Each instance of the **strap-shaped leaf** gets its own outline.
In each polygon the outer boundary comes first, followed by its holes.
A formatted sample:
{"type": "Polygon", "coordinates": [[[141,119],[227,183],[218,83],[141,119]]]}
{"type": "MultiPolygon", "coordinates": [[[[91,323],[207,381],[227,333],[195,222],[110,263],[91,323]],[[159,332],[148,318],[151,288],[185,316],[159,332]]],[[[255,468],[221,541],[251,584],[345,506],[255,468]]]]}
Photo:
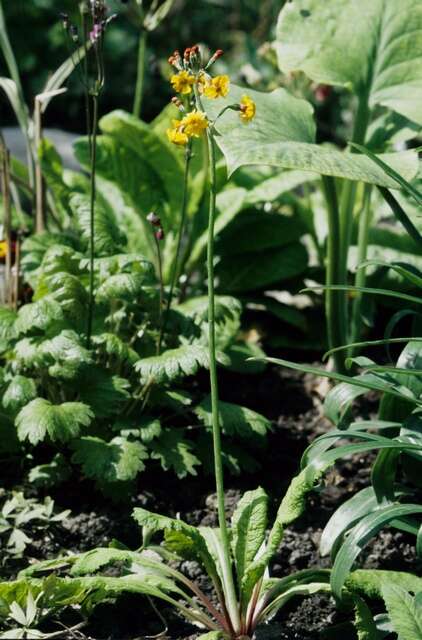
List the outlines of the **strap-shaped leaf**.
{"type": "Polygon", "coordinates": [[[268,496],[261,487],[253,491],[249,491],[244,494],[237,506],[232,518],[231,529],[232,536],[231,541],[233,555],[235,559],[237,577],[240,585],[246,569],[255,558],[265,539],[266,528],[267,526],[268,496]]]}
{"type": "Polygon", "coordinates": [[[415,504],[393,504],[379,509],[363,518],[350,532],[338,553],[333,568],[331,578],[331,585],[333,592],[337,598],[341,598],[342,589],[353,564],[364,546],[386,525],[393,520],[404,516],[422,513],[422,506],[415,504]]]}
{"type": "Polygon", "coordinates": [[[372,487],[366,487],[341,505],[335,512],[328,522],[323,531],[320,542],[320,552],[323,557],[331,553],[338,539],[342,537],[345,532],[363,517],[374,510],[378,504],[376,496],[372,487]]]}
{"type": "MultiPolygon", "coordinates": [[[[327,469],[338,459],[351,454],[380,449],[418,450],[419,446],[383,438],[378,440],[372,439],[367,442],[361,442],[343,446],[324,452],[312,461],[292,481],[280,505],[275,522],[271,531],[265,551],[256,561],[251,564],[245,572],[242,583],[242,602],[247,605],[255,585],[262,576],[271,559],[276,552],[282,540],[285,528],[293,522],[302,514],[306,507],[306,496],[314,488],[315,484],[327,469]]],[[[400,517],[397,513],[392,519],[400,517]]],[[[340,590],[344,583],[343,579],[340,590]]],[[[347,575],[345,571],[344,579],[347,575]]]]}
{"type": "Polygon", "coordinates": [[[91,423],[93,416],[91,409],[85,404],[78,402],[69,402],[58,405],[51,404],[48,400],[41,398],[37,398],[28,403],[19,413],[16,419],[19,440],[29,440],[31,444],[35,445],[44,440],[49,436],[52,441],[58,441],[65,442],[79,435],[81,426],[87,426],[91,423]]]}
{"type": "Polygon", "coordinates": [[[350,87],[355,93],[368,96],[369,106],[383,105],[422,125],[422,8],[419,0],[373,0],[369,3],[364,0],[295,0],[286,4],[281,12],[277,30],[277,49],[280,68],[284,71],[302,70],[315,82],[350,87]]]}
{"type": "MultiPolygon", "coordinates": [[[[356,181],[361,181],[394,189],[398,188],[397,182],[369,158],[363,155],[347,153],[325,146],[314,144],[315,130],[311,105],[305,101],[295,98],[283,89],[279,89],[269,94],[233,86],[229,96],[218,101],[205,100],[205,108],[211,119],[216,118],[224,107],[240,101],[241,97],[246,93],[255,101],[257,110],[255,119],[247,125],[241,122],[237,113],[230,110],[225,112],[217,121],[215,126],[220,136],[216,139],[224,155],[231,175],[240,166],[261,164],[293,169],[312,171],[322,175],[341,177],[356,181]]],[[[407,179],[411,179],[416,175],[418,167],[417,153],[410,151],[400,153],[385,154],[381,156],[382,160],[407,179]]]]}

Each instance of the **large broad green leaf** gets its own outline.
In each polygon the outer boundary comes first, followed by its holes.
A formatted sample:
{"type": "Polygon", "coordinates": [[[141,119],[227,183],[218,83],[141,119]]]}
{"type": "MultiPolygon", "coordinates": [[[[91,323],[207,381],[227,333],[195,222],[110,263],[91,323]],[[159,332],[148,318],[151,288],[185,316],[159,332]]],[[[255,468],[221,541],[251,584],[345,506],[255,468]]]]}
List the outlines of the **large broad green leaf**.
{"type": "Polygon", "coordinates": [[[117,437],[108,442],[96,437],[87,436],[77,440],[71,445],[75,452],[71,460],[81,465],[86,476],[93,478],[102,483],[111,483],[119,481],[126,481],[134,479],[140,471],[145,469],[144,459],[148,458],[148,454],[144,446],[138,442],[131,442],[122,437],[117,437]]]}
{"type": "Polygon", "coordinates": [[[69,199],[71,195],[71,190],[64,181],[63,176],[63,166],[61,158],[52,142],[45,138],[42,138],[38,151],[39,158],[44,178],[54,197],[54,203],[57,210],[60,214],[62,221],[67,219],[65,218],[71,215],[71,210],[69,206],[69,199]]]}
{"type": "Polygon", "coordinates": [[[297,242],[286,246],[257,253],[252,251],[246,252],[240,255],[225,256],[216,267],[216,274],[218,286],[221,291],[238,293],[248,291],[259,290],[300,275],[305,271],[308,265],[308,254],[305,246],[297,242]]]}
{"type": "Polygon", "coordinates": [[[412,597],[408,591],[395,584],[387,581],[382,590],[383,597],[391,620],[395,631],[398,635],[399,640],[419,640],[422,636],[422,619],[421,592],[415,596],[412,597]]]}
{"type": "MultiPolygon", "coordinates": [[[[224,154],[230,174],[241,166],[260,164],[311,171],[324,175],[346,178],[356,181],[362,181],[394,189],[398,188],[397,182],[367,156],[345,153],[331,147],[314,144],[315,136],[315,128],[311,105],[305,101],[295,98],[283,89],[279,89],[270,93],[264,93],[233,86],[229,96],[218,101],[207,100],[205,103],[207,112],[211,118],[216,118],[223,108],[237,102],[246,93],[255,101],[257,110],[255,119],[248,124],[241,123],[238,113],[230,110],[223,114],[215,124],[219,135],[217,141],[224,154]]],[[[417,153],[409,151],[401,153],[385,154],[380,158],[406,179],[411,179],[416,175],[418,166],[417,153]]]]}
{"type": "Polygon", "coordinates": [[[237,576],[240,587],[245,570],[255,558],[265,539],[267,523],[268,495],[261,487],[255,490],[246,492],[238,504],[232,518],[231,532],[232,536],[231,540],[233,553],[235,559],[237,576]]]}
{"type": "Polygon", "coordinates": [[[93,419],[93,415],[89,407],[82,403],[78,402],[69,402],[58,405],[51,404],[48,400],[41,398],[36,398],[30,402],[21,410],[16,419],[19,440],[27,440],[35,445],[43,440],[48,436],[54,441],[60,441],[65,442],[79,435],[81,426],[88,426],[93,419]]]}
{"type": "Polygon", "coordinates": [[[167,231],[173,225],[177,225],[177,221],[180,216],[182,199],[182,190],[180,186],[183,181],[183,165],[181,157],[167,145],[163,139],[158,136],[150,126],[124,111],[114,111],[101,119],[100,126],[103,132],[115,138],[119,144],[125,146],[141,158],[142,162],[148,165],[149,169],[155,173],[166,198],[166,203],[158,203],[161,205],[165,204],[166,208],[162,212],[168,215],[167,231]]]}
{"type": "MultiPolygon", "coordinates": [[[[96,255],[112,254],[117,252],[124,239],[113,211],[97,198],[94,211],[94,242],[96,255]]],[[[91,233],[90,210],[90,200],[88,195],[82,194],[74,194],[70,200],[70,205],[72,210],[77,218],[84,239],[89,242],[91,233]]]]}
{"type": "MultiPolygon", "coordinates": [[[[98,186],[102,195],[115,206],[115,214],[126,230],[134,232],[135,238],[129,236],[132,250],[139,250],[152,259],[154,255],[154,240],[151,226],[146,219],[148,212],[161,206],[162,201],[167,199],[163,181],[148,161],[147,154],[147,149],[143,149],[140,142],[138,151],[125,144],[117,137],[110,135],[106,135],[98,137],[97,170],[99,178],[98,186]]],[[[88,140],[84,138],[76,142],[74,146],[76,155],[83,167],[88,168],[90,161],[88,140]]]]}
{"type": "Polygon", "coordinates": [[[280,67],[284,71],[302,70],[316,82],[349,87],[356,93],[368,95],[369,106],[383,105],[422,125],[422,7],[419,0],[342,0],[295,0],[285,5],[281,12],[277,32],[277,50],[280,67]]]}

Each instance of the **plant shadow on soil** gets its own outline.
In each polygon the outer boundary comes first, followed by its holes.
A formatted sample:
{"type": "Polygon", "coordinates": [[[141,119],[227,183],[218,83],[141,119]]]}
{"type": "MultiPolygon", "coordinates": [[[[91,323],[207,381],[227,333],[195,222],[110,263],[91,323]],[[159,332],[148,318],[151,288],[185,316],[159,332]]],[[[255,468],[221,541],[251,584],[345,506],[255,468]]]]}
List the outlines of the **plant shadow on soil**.
{"type": "MultiPolygon", "coordinates": [[[[216,502],[212,478],[200,476],[177,481],[169,474],[157,471],[142,474],[137,495],[130,498],[130,504],[118,506],[93,491],[88,482],[69,483],[52,493],[59,509],[70,508],[73,512],[64,527],[51,529],[27,548],[26,557],[14,563],[3,562],[3,578],[11,578],[31,559],[54,558],[63,551],[81,552],[99,546],[105,546],[114,538],[134,549],[140,545],[140,532],[130,516],[133,506],[140,506],[172,516],[179,516],[192,525],[216,526],[216,502]]],[[[258,377],[222,372],[220,383],[221,400],[236,402],[260,412],[273,421],[273,429],[266,449],[260,455],[261,470],[253,475],[226,476],[227,515],[230,515],[243,492],[261,484],[270,495],[273,515],[292,477],[297,471],[300,457],[308,443],[331,427],[322,414],[319,382],[314,376],[269,367],[266,372],[258,377]]],[[[286,533],[280,550],[273,563],[272,575],[281,577],[302,569],[316,566],[330,567],[329,559],[319,557],[318,546],[321,532],[329,517],[340,504],[358,490],[369,484],[370,455],[341,462],[327,475],[325,484],[309,498],[307,511],[286,533]]],[[[126,595],[113,604],[98,605],[79,638],[94,640],[135,640],[161,634],[164,624],[153,604],[140,596],[126,595]]],[[[295,600],[257,635],[257,640],[318,640],[322,630],[343,619],[330,596],[317,596],[295,600]]],[[[422,569],[416,561],[413,539],[408,535],[386,529],[362,553],[359,564],[363,567],[415,571],[422,569]]],[[[167,635],[160,635],[161,640],[194,640],[199,634],[195,628],[184,623],[170,610],[157,603],[168,629],[167,635]]],[[[181,568],[205,590],[210,590],[206,580],[195,563],[184,562],[181,568]]],[[[369,396],[356,407],[357,414],[365,419],[375,412],[377,398],[369,396]]],[[[207,379],[204,373],[195,382],[206,387],[207,379]]],[[[76,636],[63,634],[70,640],[76,636]]],[[[66,614],[61,621],[67,625],[66,614]]],[[[342,633],[342,640],[347,640],[347,635],[342,633]]]]}

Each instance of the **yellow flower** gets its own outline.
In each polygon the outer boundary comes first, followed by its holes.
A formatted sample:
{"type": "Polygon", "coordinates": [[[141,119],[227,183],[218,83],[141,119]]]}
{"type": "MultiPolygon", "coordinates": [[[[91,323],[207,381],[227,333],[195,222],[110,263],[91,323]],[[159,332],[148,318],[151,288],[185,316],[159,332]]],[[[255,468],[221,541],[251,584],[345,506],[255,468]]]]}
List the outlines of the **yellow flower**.
{"type": "Polygon", "coordinates": [[[240,102],[240,115],[241,119],[245,122],[249,122],[255,117],[256,113],[256,105],[254,101],[248,96],[244,95],[240,102]]]}
{"type": "Polygon", "coordinates": [[[200,111],[195,110],[186,115],[181,122],[185,133],[190,137],[198,137],[208,128],[209,124],[206,114],[200,111]]]}
{"type": "Polygon", "coordinates": [[[205,96],[212,99],[216,99],[221,97],[225,97],[229,93],[230,87],[230,80],[229,76],[225,75],[221,75],[213,78],[209,83],[205,85],[204,90],[205,96]]]}
{"type": "Polygon", "coordinates": [[[4,259],[6,256],[8,251],[7,248],[7,242],[5,241],[0,241],[0,259],[4,259]]]}
{"type": "Polygon", "coordinates": [[[192,87],[195,82],[195,77],[187,71],[182,71],[177,74],[173,75],[170,80],[172,86],[177,93],[184,95],[189,95],[192,91],[192,87]]]}
{"type": "Polygon", "coordinates": [[[182,121],[178,120],[173,120],[171,128],[167,129],[167,136],[170,142],[180,146],[183,146],[187,144],[189,139],[187,134],[185,133],[184,128],[182,121]]]}

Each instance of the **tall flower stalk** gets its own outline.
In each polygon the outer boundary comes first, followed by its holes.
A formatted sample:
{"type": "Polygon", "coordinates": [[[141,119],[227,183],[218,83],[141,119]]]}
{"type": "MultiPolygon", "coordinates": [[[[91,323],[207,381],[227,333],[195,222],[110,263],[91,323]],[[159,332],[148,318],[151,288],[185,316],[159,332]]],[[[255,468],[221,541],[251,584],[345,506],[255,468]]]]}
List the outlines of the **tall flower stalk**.
{"type": "Polygon", "coordinates": [[[82,38],[82,46],[84,53],[83,65],[77,65],[80,70],[80,77],[85,93],[87,133],[89,142],[90,162],[90,218],[89,257],[89,296],[87,320],[87,347],[90,348],[91,344],[95,298],[94,294],[95,276],[95,218],[96,196],[96,175],[97,143],[100,97],[104,87],[105,79],[105,71],[103,50],[105,32],[108,25],[114,16],[107,17],[107,5],[105,0],[85,0],[81,5],[81,36],[77,27],[69,22],[68,14],[62,14],[64,27],[72,43],[76,47],[75,56],[80,55],[80,42],[82,38]]]}
{"type": "MultiPolygon", "coordinates": [[[[193,109],[180,120],[173,120],[172,127],[167,131],[168,139],[176,145],[185,146],[190,144],[191,138],[206,135],[209,164],[209,180],[210,192],[208,226],[207,260],[209,360],[214,460],[214,469],[217,495],[218,515],[222,554],[221,563],[224,576],[225,601],[232,627],[233,634],[237,636],[242,633],[242,624],[238,599],[236,591],[230,551],[230,544],[225,512],[224,480],[220,420],[216,349],[215,311],[214,230],[216,211],[217,182],[216,177],[216,158],[214,124],[208,120],[202,101],[203,95],[211,99],[228,96],[230,84],[228,76],[216,76],[212,78],[207,72],[210,66],[222,55],[222,51],[217,51],[205,67],[199,47],[195,46],[186,50],[183,57],[176,51],[168,61],[179,71],[171,79],[172,86],[193,109]]],[[[232,105],[228,108],[240,111],[241,117],[246,122],[255,116],[255,104],[246,95],[240,104],[232,105]]],[[[182,112],[186,110],[181,100],[179,106],[182,112]]]]}

